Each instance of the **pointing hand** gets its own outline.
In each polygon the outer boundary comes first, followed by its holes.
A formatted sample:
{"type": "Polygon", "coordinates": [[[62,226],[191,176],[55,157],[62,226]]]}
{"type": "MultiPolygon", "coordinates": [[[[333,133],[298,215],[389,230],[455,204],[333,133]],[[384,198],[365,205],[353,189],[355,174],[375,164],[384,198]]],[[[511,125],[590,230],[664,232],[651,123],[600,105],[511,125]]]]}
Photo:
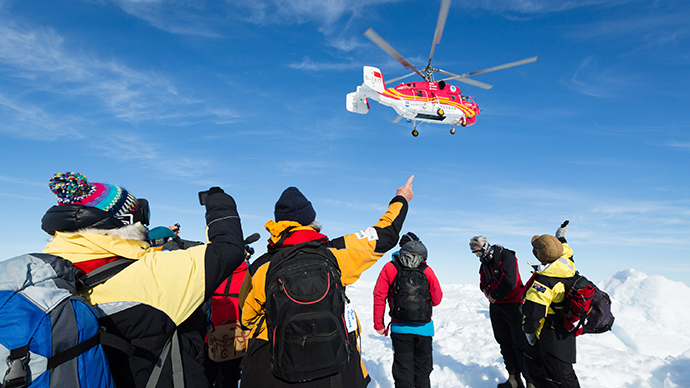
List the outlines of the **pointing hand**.
{"type": "Polygon", "coordinates": [[[413,198],[412,181],[414,179],[414,175],[412,175],[408,180],[405,185],[397,189],[396,195],[399,195],[404,197],[408,202],[413,198]]]}

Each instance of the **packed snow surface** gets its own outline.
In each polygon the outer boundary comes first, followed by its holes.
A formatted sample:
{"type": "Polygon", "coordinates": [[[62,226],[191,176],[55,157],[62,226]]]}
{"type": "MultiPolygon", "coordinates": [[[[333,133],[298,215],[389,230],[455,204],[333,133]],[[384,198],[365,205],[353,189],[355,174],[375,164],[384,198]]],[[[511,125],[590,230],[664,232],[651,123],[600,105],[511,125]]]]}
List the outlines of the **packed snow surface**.
{"type": "MultiPolygon", "coordinates": [[[[659,276],[649,276],[632,268],[614,274],[596,284],[611,296],[613,313],[616,318],[612,331],[601,334],[588,334],[578,337],[575,369],[582,387],[659,387],[670,388],[690,386],[690,286],[659,276]]],[[[436,333],[433,344],[434,369],[431,375],[432,386],[441,388],[494,387],[507,378],[498,344],[494,340],[489,317],[488,302],[476,285],[442,284],[444,295],[442,303],[434,309],[433,319],[436,333]]],[[[347,288],[347,292],[358,314],[362,327],[361,349],[364,362],[372,378],[370,388],[394,388],[391,370],[393,354],[390,338],[379,335],[373,330],[373,283],[359,282],[347,288]]]]}

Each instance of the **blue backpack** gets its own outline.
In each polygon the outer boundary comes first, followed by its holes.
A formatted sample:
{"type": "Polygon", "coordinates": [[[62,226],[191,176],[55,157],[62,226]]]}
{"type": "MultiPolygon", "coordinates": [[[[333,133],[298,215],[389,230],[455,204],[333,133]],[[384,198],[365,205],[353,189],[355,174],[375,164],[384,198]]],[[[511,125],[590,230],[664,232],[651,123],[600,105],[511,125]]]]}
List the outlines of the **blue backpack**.
{"type": "MultiPolygon", "coordinates": [[[[119,339],[100,330],[95,313],[86,301],[76,293],[79,271],[68,261],[52,255],[42,254],[27,254],[0,262],[0,388],[47,387],[114,388],[107,358],[102,345],[119,339]]],[[[119,349],[126,351],[127,345],[119,349]]]]}

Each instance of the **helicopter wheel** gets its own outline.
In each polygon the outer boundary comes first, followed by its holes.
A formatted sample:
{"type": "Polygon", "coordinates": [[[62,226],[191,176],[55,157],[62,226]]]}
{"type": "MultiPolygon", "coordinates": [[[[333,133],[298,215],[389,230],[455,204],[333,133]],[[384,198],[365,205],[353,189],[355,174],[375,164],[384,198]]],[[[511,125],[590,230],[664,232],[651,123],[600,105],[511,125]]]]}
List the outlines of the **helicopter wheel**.
{"type": "Polygon", "coordinates": [[[451,135],[454,135],[455,133],[456,132],[454,126],[450,131],[451,135]]]}
{"type": "Polygon", "coordinates": [[[443,109],[439,108],[437,111],[438,116],[442,116],[440,117],[444,116],[444,112],[445,113],[443,109]]]}
{"type": "Polygon", "coordinates": [[[461,124],[462,127],[466,127],[467,123],[466,125],[466,121],[463,120],[461,123],[461,124]]]}
{"type": "Polygon", "coordinates": [[[415,138],[416,137],[420,134],[419,133],[415,128],[412,132],[412,134],[415,138]]]}

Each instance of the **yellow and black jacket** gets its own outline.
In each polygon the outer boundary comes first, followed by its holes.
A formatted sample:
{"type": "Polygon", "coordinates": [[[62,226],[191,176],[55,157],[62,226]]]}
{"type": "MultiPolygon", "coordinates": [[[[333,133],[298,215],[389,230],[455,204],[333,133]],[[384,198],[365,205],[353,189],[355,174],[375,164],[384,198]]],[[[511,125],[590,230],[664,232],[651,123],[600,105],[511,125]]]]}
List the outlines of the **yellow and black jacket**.
{"type": "Polygon", "coordinates": [[[561,240],[564,250],[563,255],[555,261],[546,265],[538,266],[534,275],[527,286],[523,308],[524,321],[523,326],[523,332],[536,334],[541,351],[548,353],[565,362],[574,363],[576,358],[575,334],[566,330],[561,319],[563,311],[566,294],[576,270],[573,260],[573,252],[563,237],[561,240]]]}
{"type": "MultiPolygon", "coordinates": [[[[244,247],[240,221],[234,200],[227,194],[217,193],[209,196],[206,202],[207,237],[211,243],[177,251],[156,251],[141,239],[123,238],[123,229],[85,229],[74,232],[56,232],[43,252],[65,258],[80,268],[86,268],[91,263],[105,262],[116,257],[134,259],[133,263],[111,278],[87,291],[84,295],[93,306],[99,317],[99,324],[110,332],[128,340],[137,350],[129,357],[118,351],[107,351],[115,382],[118,387],[145,387],[154,365],[168,338],[177,330],[181,345],[186,387],[208,387],[201,362],[203,358],[203,338],[200,343],[191,340],[200,336],[185,336],[185,326],[177,327],[189,319],[197,309],[233,271],[244,259],[244,247]]],[[[57,218],[70,217],[69,207],[55,206],[44,216],[44,231],[52,230],[50,223],[57,218]]],[[[169,356],[156,386],[161,387],[172,387],[172,370],[169,356]]],[[[89,209],[79,208],[82,212],[89,209]]]]}
{"type": "MultiPolygon", "coordinates": [[[[344,287],[353,284],[365,270],[369,268],[389,250],[396,246],[408,208],[407,201],[401,196],[396,196],[390,203],[387,211],[374,226],[361,231],[331,240],[309,227],[290,221],[268,221],[265,226],[271,235],[268,253],[256,259],[250,267],[248,279],[251,275],[251,284],[240,298],[246,296],[242,309],[242,324],[251,329],[250,337],[256,344],[250,344],[250,349],[245,362],[242,387],[273,387],[292,386],[274,377],[270,371],[267,330],[264,315],[264,306],[266,298],[266,275],[270,264],[271,250],[280,246],[294,245],[308,241],[322,241],[336,257],[341,273],[341,280],[344,287]]],[[[357,355],[341,374],[343,387],[364,387],[370,379],[357,350],[357,355]]],[[[330,387],[329,378],[298,384],[302,387],[330,387]]],[[[358,327],[357,337],[360,331],[358,327]]]]}

